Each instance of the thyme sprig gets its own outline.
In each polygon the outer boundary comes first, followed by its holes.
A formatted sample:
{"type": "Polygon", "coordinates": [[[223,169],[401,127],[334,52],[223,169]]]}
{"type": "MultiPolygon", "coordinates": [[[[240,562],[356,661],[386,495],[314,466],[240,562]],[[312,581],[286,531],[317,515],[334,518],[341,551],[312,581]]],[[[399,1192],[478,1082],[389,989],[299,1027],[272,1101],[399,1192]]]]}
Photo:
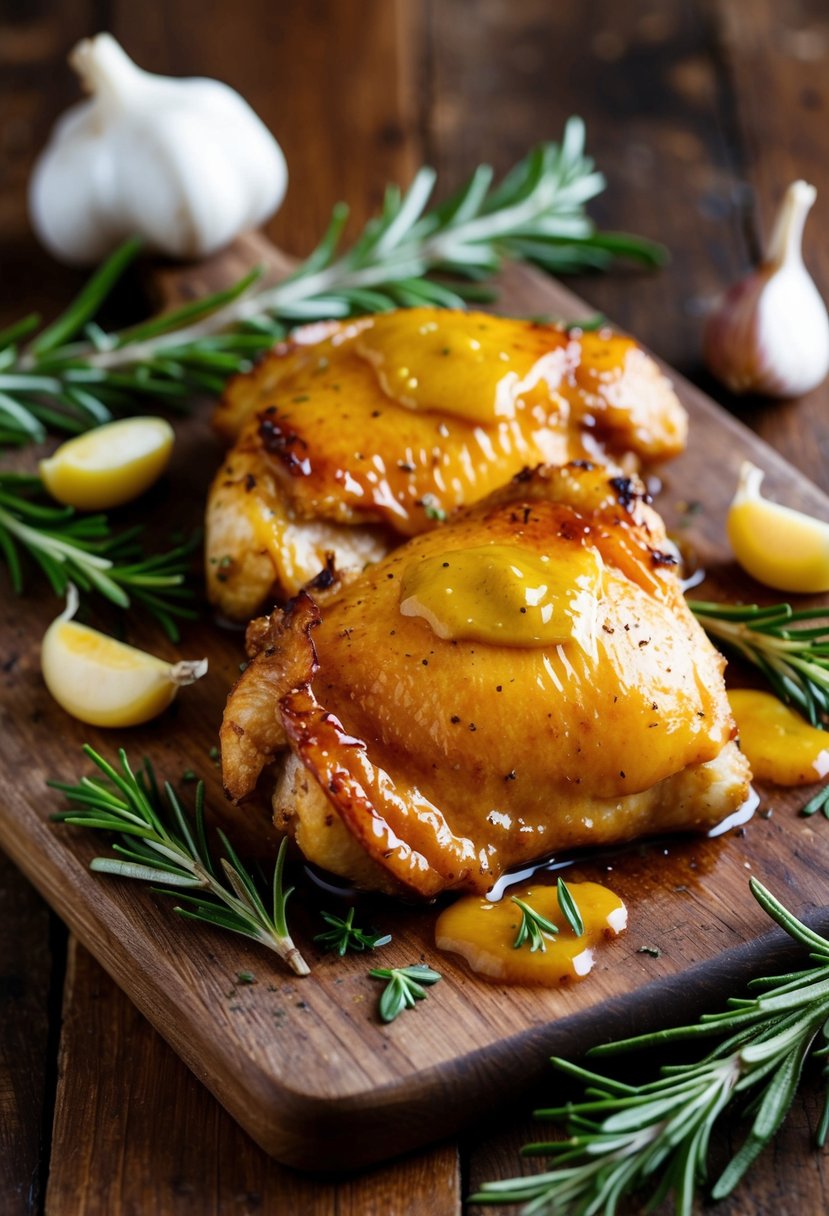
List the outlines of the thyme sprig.
{"type": "Polygon", "coordinates": [[[217,867],[208,845],[204,813],[204,782],[197,783],[194,815],[189,818],[169,781],[160,789],[152,766],[145,760],[142,769],[134,773],[124,750],[120,748],[118,769],[87,744],[83,750],[101,772],[102,777],[84,777],[75,785],[52,781],[48,784],[64,793],[71,808],[51,816],[56,821],[117,834],[112,847],[118,858],[97,857],[89,864],[92,871],[159,884],[154,890],[182,901],[173,908],[182,917],[203,922],[249,938],[273,950],[299,976],[310,971],[291,938],[286,921],[286,905],[293,888],[285,889],[282,876],[287,839],[282,841],[267,895],[253,874],[245,868],[223,831],[218,833],[224,852],[217,867]],[[184,894],[184,890],[195,890],[198,894],[184,894]]]}
{"type": "Polygon", "coordinates": [[[729,605],[711,602],[688,601],[689,607],[712,639],[760,671],[765,677],[778,697],[798,710],[815,726],[823,729],[829,710],[829,611],[825,608],[794,610],[788,602],[766,607],[755,605],[729,605]]]}
{"type": "Polygon", "coordinates": [[[331,928],[317,935],[312,939],[327,950],[335,952],[342,958],[349,949],[358,952],[370,949],[376,949],[389,943],[392,939],[390,934],[374,934],[366,932],[353,924],[356,909],[352,906],[344,919],[324,911],[319,912],[322,918],[331,928]]]}
{"type": "Polygon", "coordinates": [[[6,565],[13,590],[19,595],[23,589],[22,550],[43,571],[56,595],[63,596],[72,582],[81,594],[96,592],[124,610],[138,603],[158,620],[171,640],[179,641],[176,619],[195,619],[197,612],[190,606],[194,595],[184,583],[198,536],[161,554],[145,556],[138,541],[142,529],[136,526],[114,534],[106,514],[84,515],[69,507],[58,506],[46,495],[39,478],[0,472],[0,561],[6,565]]]}
{"type": "Polygon", "coordinates": [[[400,968],[374,968],[369,971],[369,977],[388,981],[379,1001],[379,1012],[381,1020],[386,1023],[390,1023],[407,1008],[414,1008],[416,1001],[424,999],[429,995],[423,985],[430,986],[438,982],[442,977],[440,973],[423,964],[416,964],[400,968]]]}
{"type": "Polygon", "coordinates": [[[137,241],[126,242],[97,272],[80,295],[57,320],[32,339],[41,321],[31,314],[0,334],[0,442],[20,444],[43,438],[46,427],[77,433],[150,401],[175,406],[196,392],[219,393],[229,375],[249,367],[252,360],[296,323],[381,311],[399,306],[459,307],[469,301],[493,298],[490,280],[506,260],[531,262],[553,273],[603,268],[620,255],[654,266],[665,260],[663,247],[630,235],[598,232],[584,211],[585,203],[603,190],[606,182],[584,153],[584,125],[578,117],[568,120],[561,143],[539,144],[495,186],[491,168],[481,164],[462,188],[445,203],[427,210],[437,177],[432,168],[420,168],[407,192],[388,187],[382,209],[346,252],[339,251],[349,208],[339,203],[317,248],[291,275],[276,285],[256,288],[259,272],[254,270],[229,288],[120,332],[107,332],[94,320],[110,292],[139,252],[137,241]]]}
{"type": "MultiPolygon", "coordinates": [[[[677,1216],[690,1216],[696,1191],[706,1182],[709,1147],[718,1117],[739,1098],[749,1098],[746,1110],[752,1121],[747,1137],[710,1190],[713,1200],[729,1195],[782,1124],[798,1086],[806,1058],[829,1056],[829,941],[801,923],[753,878],[750,890],[766,913],[808,952],[810,964],[802,971],[754,980],[749,998],[731,998],[722,1012],[701,1017],[696,1024],[602,1045],[589,1054],[608,1056],[684,1040],[719,1037],[722,1041],[700,1061],[662,1067],[657,1080],[634,1086],[561,1059],[553,1059],[554,1067],[585,1084],[583,1100],[535,1112],[537,1117],[565,1124],[567,1139],[527,1145],[523,1152],[551,1158],[555,1166],[542,1174],[486,1183],[472,1201],[483,1204],[524,1203],[523,1213],[575,1213],[612,1216],[622,1195],[648,1190],[650,1211],[673,1193],[677,1216]]],[[[818,1145],[824,1145],[829,1127],[829,1092],[817,1134],[818,1145]]]]}
{"type": "Polygon", "coordinates": [[[517,905],[521,912],[521,918],[512,947],[519,950],[525,942],[529,942],[530,952],[546,952],[545,937],[549,938],[559,933],[559,927],[517,896],[511,896],[512,902],[517,905]]]}

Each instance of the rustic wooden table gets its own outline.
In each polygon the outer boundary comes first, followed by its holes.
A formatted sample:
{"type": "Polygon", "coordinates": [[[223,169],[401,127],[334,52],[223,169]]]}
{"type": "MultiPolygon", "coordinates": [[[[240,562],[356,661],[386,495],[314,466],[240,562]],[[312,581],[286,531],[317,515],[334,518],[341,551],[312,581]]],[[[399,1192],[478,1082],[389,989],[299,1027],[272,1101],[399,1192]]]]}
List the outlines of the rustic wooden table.
{"type": "MultiPolygon", "coordinates": [[[[0,9],[0,325],[35,307],[49,314],[77,287],[79,276],[57,267],[34,246],[25,215],[25,186],[33,158],[57,113],[75,94],[63,57],[76,38],[108,27],[143,65],[166,73],[219,75],[244,93],[281,140],[292,170],[291,192],[268,233],[290,253],[308,251],[337,199],[349,199],[355,228],[376,205],[386,181],[407,182],[421,161],[436,165],[446,190],[482,159],[503,170],[540,138],[557,137],[569,112],[587,120],[590,148],[609,180],[608,192],[592,208],[599,223],[651,235],[671,248],[672,264],[654,276],[621,271],[573,283],[576,290],[693,379],[706,384],[699,362],[701,317],[712,298],[754,259],[783,189],[796,176],[815,182],[820,195],[807,231],[807,259],[825,296],[829,298],[829,156],[825,155],[829,16],[822,0],[580,0],[418,0],[150,0],[134,6],[115,0],[5,0],[0,9]]],[[[0,860],[0,1213],[47,1212],[54,1216],[231,1212],[451,1216],[480,1181],[516,1172],[516,1147],[534,1133],[524,1115],[506,1111],[488,1128],[353,1179],[321,1182],[274,1164],[241,1132],[56,919],[11,864],[0,860]]],[[[718,1209],[725,1213],[817,1213],[829,1210],[829,1185],[810,1143],[820,1102],[817,1078],[808,1082],[782,1132],[737,1195],[718,1209]]],[[[784,405],[741,407],[744,419],[825,490],[829,490],[829,385],[808,398],[784,405]]]]}

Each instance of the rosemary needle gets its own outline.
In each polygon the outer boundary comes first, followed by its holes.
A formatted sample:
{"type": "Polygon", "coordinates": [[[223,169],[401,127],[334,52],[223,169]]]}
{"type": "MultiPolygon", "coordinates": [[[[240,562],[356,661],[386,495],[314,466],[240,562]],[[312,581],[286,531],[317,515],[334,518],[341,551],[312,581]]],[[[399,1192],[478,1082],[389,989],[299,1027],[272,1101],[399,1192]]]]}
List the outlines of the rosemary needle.
{"type": "Polygon", "coordinates": [[[481,164],[458,193],[441,205],[427,209],[437,177],[431,168],[420,168],[407,192],[388,187],[380,215],[369,221],[353,246],[341,253],[340,244],[349,209],[339,203],[317,248],[288,278],[273,286],[258,286],[259,271],[253,271],[229,288],[121,332],[107,333],[94,321],[109,293],[141,249],[137,241],[128,241],[102,266],[63,315],[32,339],[41,322],[32,314],[0,333],[0,443],[21,444],[42,439],[47,427],[76,433],[154,400],[175,407],[197,392],[220,393],[228,376],[246,368],[294,324],[408,306],[457,307],[494,296],[487,283],[507,259],[533,263],[553,273],[604,268],[620,255],[654,266],[665,260],[663,248],[631,235],[598,232],[584,211],[585,203],[604,189],[605,181],[584,153],[584,125],[578,117],[569,119],[560,144],[544,143],[535,148],[495,186],[491,168],[481,164]]]}
{"type": "Polygon", "coordinates": [[[96,592],[124,610],[138,604],[157,619],[173,642],[180,638],[175,619],[195,619],[197,612],[191,607],[193,595],[184,583],[199,536],[162,554],[144,555],[138,543],[141,528],[132,528],[115,535],[105,514],[82,515],[70,507],[57,506],[47,497],[39,478],[0,472],[0,562],[5,562],[13,590],[20,595],[23,588],[22,550],[44,573],[56,595],[64,596],[71,581],[82,594],[96,592]]]}
{"type": "MultiPolygon", "coordinates": [[[[696,1192],[705,1182],[710,1142],[720,1115],[740,1097],[750,1097],[747,1112],[752,1121],[746,1138],[711,1189],[714,1200],[728,1196],[782,1124],[799,1083],[804,1062],[811,1055],[825,1060],[829,1052],[829,941],[802,924],[753,878],[750,890],[767,914],[807,951],[808,962],[800,972],[764,977],[751,982],[749,998],[731,998],[722,1012],[703,1016],[696,1024],[603,1045],[590,1054],[608,1056],[684,1040],[719,1038],[719,1044],[700,1060],[662,1067],[657,1079],[635,1086],[562,1059],[553,1059],[554,1066],[586,1086],[583,1099],[536,1112],[536,1117],[565,1124],[566,1139],[530,1144],[523,1152],[550,1158],[553,1166],[543,1173],[486,1183],[471,1201],[480,1204],[524,1204],[523,1213],[613,1215],[623,1194],[640,1193],[644,1210],[653,1210],[673,1192],[677,1216],[691,1216],[696,1192]]],[[[816,1137],[823,1146],[829,1130],[829,1093],[816,1137]]]]}
{"type": "Polygon", "coordinates": [[[379,1001],[379,1012],[382,1022],[389,1023],[407,1008],[414,1008],[417,1001],[425,999],[428,995],[424,985],[430,986],[438,982],[442,977],[440,973],[423,964],[416,964],[401,968],[374,968],[369,971],[369,977],[388,981],[379,1001]]]}
{"type": "Polygon", "coordinates": [[[537,951],[546,952],[545,938],[549,938],[558,934],[559,930],[557,926],[539,912],[517,896],[512,896],[512,901],[521,910],[521,920],[513,944],[514,949],[520,948],[528,941],[531,953],[537,951]]]}
{"type": "Polygon", "coordinates": [[[569,926],[576,937],[581,937],[585,932],[583,920],[581,914],[570,890],[563,879],[559,877],[557,883],[557,895],[559,906],[569,926]]]}
{"type": "Polygon", "coordinates": [[[392,939],[390,933],[385,935],[368,933],[354,925],[355,908],[351,907],[344,919],[322,910],[320,914],[323,920],[330,926],[328,930],[316,935],[313,940],[341,957],[350,949],[359,952],[368,949],[376,949],[389,943],[392,939]]]}
{"type": "Polygon", "coordinates": [[[310,970],[291,939],[286,920],[286,905],[293,888],[284,889],[283,870],[287,838],[282,840],[268,892],[244,866],[224,833],[218,832],[224,852],[218,868],[208,846],[204,817],[204,783],[197,783],[194,817],[188,818],[178,796],[167,781],[160,790],[154,770],[146,759],[142,770],[134,772],[122,748],[117,769],[87,744],[83,751],[99,769],[103,777],[84,777],[75,785],[52,781],[48,784],[64,793],[71,807],[52,816],[55,821],[116,833],[113,849],[118,858],[97,857],[89,864],[92,871],[159,884],[153,890],[181,901],[173,908],[179,915],[248,937],[274,951],[299,975],[306,975],[310,970]]]}
{"type": "Polygon", "coordinates": [[[829,714],[829,612],[826,608],[795,610],[787,603],[764,607],[753,605],[729,605],[711,602],[688,601],[689,607],[712,639],[759,670],[765,677],[778,697],[796,708],[816,727],[824,727],[824,717],[829,714]]]}

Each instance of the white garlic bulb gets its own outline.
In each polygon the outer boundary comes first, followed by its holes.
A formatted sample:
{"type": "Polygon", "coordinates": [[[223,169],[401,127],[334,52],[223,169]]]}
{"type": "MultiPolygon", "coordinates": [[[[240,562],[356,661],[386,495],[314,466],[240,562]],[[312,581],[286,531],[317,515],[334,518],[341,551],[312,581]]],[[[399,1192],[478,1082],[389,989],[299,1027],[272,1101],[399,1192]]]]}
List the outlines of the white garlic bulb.
{"type": "Polygon", "coordinates": [[[151,74],[137,67],[109,34],[79,42],[69,59],[92,97],[72,107],[58,122],[33,172],[29,199],[32,224],[40,240],[57,259],[74,264],[96,264],[129,236],[140,235],[151,249],[179,258],[197,258],[218,250],[242,232],[260,224],[274,212],[284,197],[287,181],[286,161],[277,142],[241,96],[222,82],[201,78],[177,79],[151,74]]]}
{"type": "Polygon", "coordinates": [[[817,194],[814,188],[801,180],[788,186],[763,265],[730,290],[707,324],[704,339],[704,359],[710,371],[734,393],[756,393],[780,397],[794,397],[810,391],[822,382],[829,371],[829,315],[819,293],[802,260],[801,245],[804,222],[817,194]]]}

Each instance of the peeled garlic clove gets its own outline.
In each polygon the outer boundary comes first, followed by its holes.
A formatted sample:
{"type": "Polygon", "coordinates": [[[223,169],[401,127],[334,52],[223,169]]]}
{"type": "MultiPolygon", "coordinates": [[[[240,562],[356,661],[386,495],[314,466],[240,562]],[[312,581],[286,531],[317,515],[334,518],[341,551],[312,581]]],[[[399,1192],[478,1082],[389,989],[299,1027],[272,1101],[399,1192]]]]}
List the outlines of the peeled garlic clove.
{"type": "Polygon", "coordinates": [[[57,501],[81,510],[104,510],[122,505],[143,494],[161,476],[170,460],[174,439],[174,429],[163,419],[155,417],[137,417],[106,424],[76,437],[61,445],[52,456],[39,462],[40,477],[49,492],[57,501]]]}
{"type": "Polygon", "coordinates": [[[749,462],[743,462],[737,490],[729,511],[727,522],[727,534],[735,556],[742,568],[757,581],[777,590],[806,594],[829,591],[829,524],[761,497],[760,488],[765,473],[749,462]]]}
{"type": "Polygon", "coordinates": [[[764,262],[755,272],[733,287],[707,323],[704,338],[704,359],[709,370],[735,394],[754,392],[771,396],[794,397],[810,391],[822,382],[829,370],[829,318],[826,307],[803,263],[801,248],[804,222],[816,196],[815,188],[798,180],[788,187],[764,262]]]}
{"type": "Polygon", "coordinates": [[[172,664],[71,620],[77,608],[77,592],[70,586],[66,610],[51,624],[43,638],[41,653],[41,670],[49,692],[67,713],[88,724],[106,727],[127,727],[147,722],[162,713],[173,701],[180,687],[194,682],[207,672],[207,659],[172,664]]]}
{"type": "Polygon", "coordinates": [[[279,145],[249,105],[234,90],[219,81],[201,78],[179,79],[151,74],[139,68],[108,33],[78,43],[69,58],[91,98],[70,108],[58,122],[33,171],[29,193],[30,218],[38,238],[57,259],[79,265],[98,263],[128,237],[141,236],[148,248],[179,258],[195,258],[214,253],[242,232],[261,225],[280,205],[288,182],[285,160],[279,145]]]}

